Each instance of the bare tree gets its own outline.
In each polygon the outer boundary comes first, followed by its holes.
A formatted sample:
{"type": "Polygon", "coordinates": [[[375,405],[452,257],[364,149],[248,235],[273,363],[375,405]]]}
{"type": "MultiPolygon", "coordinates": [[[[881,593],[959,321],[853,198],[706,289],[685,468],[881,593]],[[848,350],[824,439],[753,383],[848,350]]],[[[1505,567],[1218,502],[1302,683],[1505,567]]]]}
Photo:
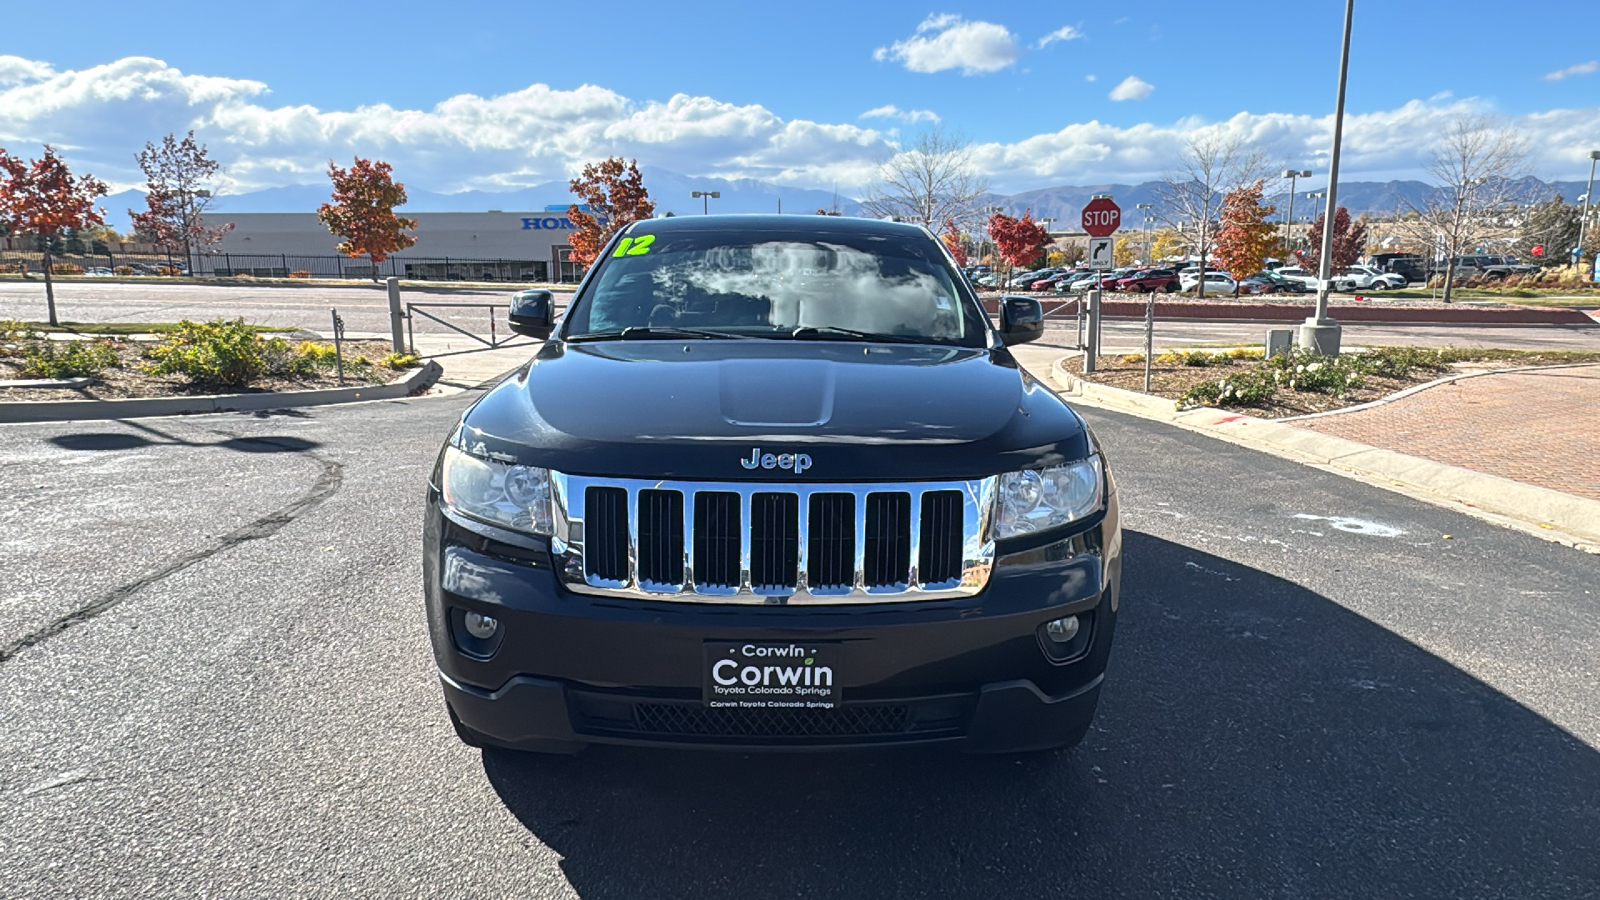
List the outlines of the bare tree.
{"type": "Polygon", "coordinates": [[[1433,149],[1426,169],[1440,187],[1425,194],[1420,203],[1402,200],[1402,213],[1397,224],[1417,242],[1443,251],[1446,261],[1443,300],[1451,303],[1456,260],[1464,247],[1474,246],[1491,231],[1500,231],[1505,211],[1517,202],[1516,178],[1526,164],[1527,144],[1516,132],[1483,116],[1461,115],[1448,126],[1433,149]]]}
{"type": "Polygon", "coordinates": [[[1263,150],[1247,145],[1242,137],[1219,132],[1202,132],[1189,138],[1175,166],[1164,175],[1162,184],[1157,187],[1158,203],[1157,218],[1182,233],[1187,227],[1197,232],[1196,246],[1200,257],[1199,296],[1204,297],[1204,277],[1207,254],[1216,230],[1216,221],[1228,192],[1267,177],[1273,170],[1268,154],[1263,150]]]}
{"type": "Polygon", "coordinates": [[[988,189],[987,182],[975,172],[969,143],[961,133],[947,133],[935,126],[920,134],[910,148],[901,150],[882,165],[879,175],[880,183],[872,187],[862,205],[868,215],[919,223],[937,232],[948,220],[966,228],[981,224],[983,211],[980,200],[988,189]]]}
{"type": "Polygon", "coordinates": [[[208,252],[233,226],[233,222],[212,227],[205,222],[205,214],[220,188],[221,165],[210,158],[206,145],[197,142],[191,129],[181,141],[169,132],[160,144],[150,143],[135,157],[147,179],[147,210],[143,212],[129,211],[135,230],[171,252],[181,249],[191,274],[195,272],[194,254],[208,252]]]}

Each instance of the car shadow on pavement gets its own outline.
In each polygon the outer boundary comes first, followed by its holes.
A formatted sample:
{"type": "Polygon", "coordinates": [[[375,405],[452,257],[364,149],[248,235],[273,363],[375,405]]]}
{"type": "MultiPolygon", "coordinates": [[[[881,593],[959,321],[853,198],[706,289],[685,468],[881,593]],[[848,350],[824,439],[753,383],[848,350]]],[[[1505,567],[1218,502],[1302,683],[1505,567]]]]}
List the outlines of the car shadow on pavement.
{"type": "Polygon", "coordinates": [[[48,439],[50,443],[62,449],[74,451],[123,451],[165,445],[176,445],[194,447],[213,447],[247,453],[301,453],[319,448],[321,443],[291,436],[230,437],[220,441],[198,442],[159,433],[159,439],[142,434],[129,432],[88,432],[59,435],[48,439]]]}
{"type": "Polygon", "coordinates": [[[583,898],[691,897],[1380,896],[1595,896],[1599,890],[1600,754],[1546,719],[1415,644],[1291,581],[1143,533],[1127,532],[1122,613],[1096,726],[1083,745],[1071,752],[1019,759],[920,752],[783,755],[641,751],[598,747],[571,759],[486,750],[483,769],[505,805],[537,839],[561,855],[565,878],[583,898]]]}

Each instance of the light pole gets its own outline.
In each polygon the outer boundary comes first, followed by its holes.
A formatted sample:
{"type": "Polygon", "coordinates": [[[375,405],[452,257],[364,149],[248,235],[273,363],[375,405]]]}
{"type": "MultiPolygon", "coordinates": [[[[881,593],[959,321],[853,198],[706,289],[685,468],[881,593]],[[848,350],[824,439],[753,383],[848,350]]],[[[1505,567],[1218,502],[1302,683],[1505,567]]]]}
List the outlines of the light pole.
{"type": "Polygon", "coordinates": [[[1311,170],[1285,170],[1281,176],[1291,180],[1291,190],[1289,196],[1289,204],[1285,220],[1284,252],[1286,257],[1289,251],[1292,239],[1293,207],[1298,178],[1311,176],[1311,170]]]}
{"type": "Polygon", "coordinates": [[[1136,209],[1142,211],[1143,223],[1145,233],[1144,250],[1143,258],[1146,265],[1151,265],[1153,262],[1150,256],[1150,237],[1149,228],[1152,217],[1153,204],[1145,203],[1137,203],[1136,209]]]}
{"type": "Polygon", "coordinates": [[[699,198],[703,199],[703,214],[708,214],[708,198],[720,198],[720,191],[692,191],[692,198],[699,198]]]}
{"type": "Polygon", "coordinates": [[[1583,209],[1580,218],[1580,227],[1575,256],[1580,270],[1580,278],[1582,267],[1582,251],[1586,230],[1589,200],[1593,193],[1593,187],[1596,161],[1600,161],[1600,150],[1590,151],[1591,167],[1588,182],[1588,186],[1583,197],[1583,209]]]}
{"type": "MultiPolygon", "coordinates": [[[[1333,242],[1333,230],[1325,220],[1321,238],[1317,296],[1315,312],[1300,326],[1298,345],[1303,348],[1325,356],[1339,356],[1341,327],[1337,322],[1328,318],[1328,301],[1331,284],[1331,258],[1333,242]]],[[[1336,207],[1342,133],[1354,0],[1346,0],[1343,35],[1327,195],[1330,214],[1336,207]]]]}
{"type": "Polygon", "coordinates": [[[1314,224],[1320,214],[1320,200],[1327,196],[1325,191],[1323,192],[1308,192],[1308,199],[1314,199],[1314,207],[1313,214],[1310,220],[1314,224]]]}

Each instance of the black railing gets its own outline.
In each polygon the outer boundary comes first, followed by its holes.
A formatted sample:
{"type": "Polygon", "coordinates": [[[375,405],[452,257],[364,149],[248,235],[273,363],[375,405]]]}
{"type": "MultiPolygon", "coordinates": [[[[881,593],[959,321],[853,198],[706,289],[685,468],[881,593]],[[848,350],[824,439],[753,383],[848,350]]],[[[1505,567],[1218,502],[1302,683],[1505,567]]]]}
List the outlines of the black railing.
{"type": "MultiPolygon", "coordinates": [[[[579,274],[571,265],[553,264],[547,260],[529,260],[407,256],[391,257],[375,264],[366,259],[335,255],[253,254],[225,253],[201,254],[192,257],[192,272],[182,253],[52,253],[50,261],[58,274],[81,274],[63,269],[74,267],[86,274],[125,275],[192,275],[202,277],[357,279],[396,277],[406,280],[541,283],[576,281],[579,274]]],[[[23,267],[32,274],[42,273],[43,252],[5,249],[0,252],[0,273],[16,272],[23,267]]]]}

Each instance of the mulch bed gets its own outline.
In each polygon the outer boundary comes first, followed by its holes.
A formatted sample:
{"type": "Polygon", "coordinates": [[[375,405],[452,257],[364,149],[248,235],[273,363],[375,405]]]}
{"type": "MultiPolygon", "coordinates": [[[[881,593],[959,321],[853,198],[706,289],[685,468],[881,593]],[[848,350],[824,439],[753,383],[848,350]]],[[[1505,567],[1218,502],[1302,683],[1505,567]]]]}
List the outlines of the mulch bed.
{"type": "MultiPolygon", "coordinates": [[[[230,393],[234,391],[196,387],[180,376],[161,376],[146,374],[141,353],[150,344],[119,340],[117,347],[120,365],[104,370],[100,376],[80,389],[0,388],[0,402],[145,398],[230,393]]],[[[308,390],[387,383],[404,376],[410,370],[394,370],[375,365],[392,352],[389,343],[382,341],[344,341],[341,348],[346,362],[346,379],[342,386],[333,371],[312,376],[271,376],[260,379],[251,387],[237,392],[246,393],[308,390]],[[370,378],[363,380],[352,376],[349,362],[362,355],[375,364],[370,378]]],[[[0,347],[0,381],[36,378],[22,373],[24,361],[21,351],[0,347]]]]}
{"type": "MultiPolygon", "coordinates": [[[[1368,376],[1363,387],[1349,392],[1343,399],[1322,393],[1297,391],[1281,386],[1272,399],[1259,406],[1223,406],[1231,411],[1263,418],[1280,418],[1327,411],[1370,402],[1413,386],[1434,380],[1449,373],[1419,372],[1405,379],[1368,376]]],[[[1225,365],[1219,364],[1202,367],[1151,363],[1151,394],[1176,401],[1194,386],[1258,366],[1260,360],[1238,360],[1225,365]]],[[[1074,376],[1100,384],[1143,393],[1144,363],[1124,363],[1119,356],[1103,356],[1098,359],[1096,373],[1081,373],[1081,365],[1073,365],[1069,370],[1074,376]]]]}

